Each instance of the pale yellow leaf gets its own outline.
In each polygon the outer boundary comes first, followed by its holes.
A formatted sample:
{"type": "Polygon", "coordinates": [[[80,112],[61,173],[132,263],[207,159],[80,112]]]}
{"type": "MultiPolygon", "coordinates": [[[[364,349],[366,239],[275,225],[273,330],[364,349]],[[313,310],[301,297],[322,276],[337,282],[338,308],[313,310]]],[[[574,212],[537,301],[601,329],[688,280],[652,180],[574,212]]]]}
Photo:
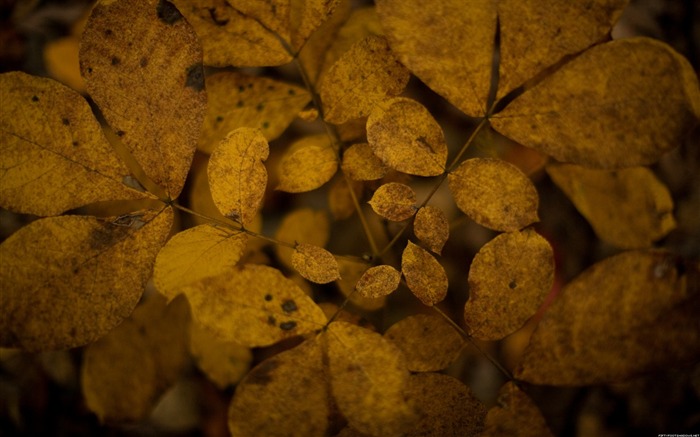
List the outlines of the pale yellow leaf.
{"type": "Polygon", "coordinates": [[[310,191],[320,187],[331,179],[338,169],[338,157],[326,133],[317,135],[308,136],[292,144],[282,157],[278,171],[279,184],[275,189],[287,192],[296,193],[310,191]]]}
{"type": "Polygon", "coordinates": [[[436,259],[428,252],[410,241],[408,241],[402,255],[401,268],[402,273],[405,277],[408,288],[426,305],[431,306],[441,301],[446,297],[448,286],[448,280],[444,269],[436,259]]]}
{"type": "Polygon", "coordinates": [[[239,382],[249,371],[253,358],[250,348],[245,347],[233,342],[228,342],[218,339],[208,330],[197,323],[191,323],[189,331],[189,348],[198,368],[213,382],[222,389],[239,382]]]}
{"type": "Polygon", "coordinates": [[[355,286],[355,290],[361,295],[368,298],[377,298],[388,295],[397,289],[400,283],[401,275],[396,269],[388,265],[381,265],[370,268],[362,274],[355,286]]]}
{"type": "MultiPolygon", "coordinates": [[[[330,225],[328,217],[324,211],[318,211],[308,208],[302,208],[289,212],[283,219],[275,235],[275,239],[293,244],[298,243],[307,243],[322,247],[327,243],[330,236],[330,225]]],[[[281,245],[275,245],[275,251],[279,260],[286,266],[293,269],[292,258],[294,249],[281,245]]]]}
{"type": "Polygon", "coordinates": [[[402,221],[412,217],[416,210],[416,194],[412,188],[404,184],[394,182],[390,182],[380,186],[375,192],[368,203],[377,214],[389,220],[396,221],[402,221]]]}
{"type": "Polygon", "coordinates": [[[429,247],[431,251],[440,254],[444,245],[449,237],[449,224],[443,211],[436,207],[430,206],[426,206],[419,209],[416,215],[413,226],[416,237],[424,244],[429,247]]]}
{"type": "Polygon", "coordinates": [[[373,152],[368,143],[359,143],[351,146],[344,152],[342,162],[342,171],[350,178],[356,180],[373,180],[380,179],[386,175],[389,169],[373,152]]]}
{"type": "Polygon", "coordinates": [[[487,412],[484,431],[481,435],[485,437],[507,437],[515,435],[523,437],[554,437],[537,405],[514,383],[509,381],[499,391],[498,403],[487,412]]]}
{"type": "Polygon", "coordinates": [[[291,260],[293,266],[302,277],[312,282],[320,284],[325,284],[336,280],[340,278],[338,264],[334,256],[326,250],[313,244],[299,243],[294,250],[291,260]]]}

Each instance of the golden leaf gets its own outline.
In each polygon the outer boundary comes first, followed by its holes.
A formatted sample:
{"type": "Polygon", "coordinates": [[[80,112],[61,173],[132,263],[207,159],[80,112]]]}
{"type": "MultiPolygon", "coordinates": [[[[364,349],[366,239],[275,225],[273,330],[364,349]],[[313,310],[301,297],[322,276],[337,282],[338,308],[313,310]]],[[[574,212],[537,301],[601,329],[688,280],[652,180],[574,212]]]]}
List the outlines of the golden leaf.
{"type": "Polygon", "coordinates": [[[356,285],[366,271],[370,268],[368,264],[363,262],[355,261],[344,259],[338,261],[340,271],[341,279],[336,282],[341,293],[354,305],[368,311],[374,311],[384,307],[386,300],[386,296],[374,297],[366,297],[361,293],[356,291],[356,285]]]}
{"type": "Polygon", "coordinates": [[[338,169],[338,157],[326,133],[317,135],[308,136],[292,144],[282,157],[278,170],[279,184],[275,189],[287,192],[296,193],[310,191],[320,187],[331,179],[338,169]]]}
{"type": "Polygon", "coordinates": [[[571,200],[579,211],[589,222],[600,239],[625,249],[650,247],[653,242],[663,237],[677,226],[673,216],[673,201],[667,188],[648,168],[640,167],[612,171],[591,169],[574,165],[549,165],[546,170],[554,182],[571,200]]]}
{"type": "Polygon", "coordinates": [[[50,79],[35,77],[19,72],[0,74],[0,87],[2,91],[2,103],[0,113],[0,206],[14,211],[39,215],[56,215],[70,209],[101,200],[146,198],[148,195],[129,188],[123,181],[131,177],[128,169],[118,158],[104,136],[87,102],[76,92],[50,79]]]}
{"type": "Polygon", "coordinates": [[[443,300],[446,296],[448,285],[448,281],[447,276],[443,268],[437,260],[428,252],[410,241],[408,241],[402,255],[401,269],[406,281],[408,288],[426,305],[431,306],[443,300]]]}
{"type": "Polygon", "coordinates": [[[379,265],[371,268],[365,271],[357,282],[355,286],[356,291],[361,295],[368,298],[377,298],[388,295],[397,289],[400,283],[401,275],[396,269],[388,265],[379,265]]]}
{"type": "Polygon", "coordinates": [[[663,43],[645,38],[631,38],[609,42],[589,49],[516,99],[491,120],[493,127],[501,133],[523,144],[548,154],[560,161],[570,162],[592,167],[615,168],[650,164],[656,161],[666,152],[678,145],[678,140],[700,119],[700,93],[696,76],[687,60],[663,43]],[[620,59],[635,59],[634,63],[619,62],[620,59]]]}
{"type": "Polygon", "coordinates": [[[213,382],[221,389],[237,383],[248,373],[253,357],[250,349],[233,342],[228,342],[218,339],[208,330],[197,323],[191,323],[189,333],[189,348],[198,368],[213,382]]]}
{"type": "MultiPolygon", "coordinates": [[[[315,245],[321,247],[325,246],[330,236],[330,224],[325,211],[318,211],[308,208],[302,208],[293,211],[287,214],[282,221],[275,235],[275,239],[293,244],[298,243],[306,243],[315,245]]],[[[275,246],[275,251],[279,260],[287,267],[293,268],[292,257],[294,249],[279,244],[275,246]]]]}
{"type": "Polygon", "coordinates": [[[382,185],[377,189],[369,202],[368,202],[376,213],[386,219],[394,221],[402,221],[412,217],[416,210],[416,194],[412,188],[404,184],[394,182],[390,182],[382,185]]]}
{"type": "Polygon", "coordinates": [[[424,244],[429,247],[431,251],[440,254],[444,245],[449,237],[449,224],[443,211],[436,207],[430,206],[426,206],[419,209],[414,220],[414,232],[417,238],[424,244]]]}
{"type": "Polygon", "coordinates": [[[410,75],[407,69],[395,59],[385,39],[377,36],[369,36],[354,44],[324,75],[320,87],[320,95],[324,109],[324,120],[336,124],[344,123],[350,120],[368,116],[376,104],[402,92],[406,86],[410,75]]]}
{"type": "Polygon", "coordinates": [[[368,141],[375,155],[388,166],[398,171],[419,176],[436,176],[444,173],[448,150],[442,130],[435,120],[425,107],[416,101],[406,98],[394,98],[377,105],[370,115],[367,121],[367,135],[368,141]]]}
{"type": "Polygon", "coordinates": [[[328,330],[323,338],[327,342],[332,393],[340,410],[353,428],[365,433],[384,436],[401,435],[410,429],[416,418],[413,406],[405,401],[405,391],[408,387],[410,375],[401,351],[379,334],[346,322],[335,322],[330,324],[328,330]]]}
{"type": "Polygon", "coordinates": [[[0,281],[3,285],[2,296],[3,316],[0,320],[0,345],[31,350],[46,350],[76,347],[95,341],[116,326],[130,314],[141,297],[146,282],[150,276],[157,252],[163,245],[172,225],[173,215],[170,207],[160,212],[145,212],[104,219],[76,216],[51,217],[35,221],[13,234],[0,245],[0,281]]]}
{"type": "Polygon", "coordinates": [[[81,69],[89,94],[101,109],[104,116],[150,179],[165,190],[171,198],[176,198],[183,187],[200,134],[200,130],[206,110],[206,96],[202,63],[202,50],[195,32],[170,3],[164,0],[149,0],[138,2],[100,2],[93,10],[82,37],[80,56],[81,69]],[[133,39],[138,34],[138,43],[133,39]]]}
{"type": "Polygon", "coordinates": [[[426,9],[424,2],[417,0],[377,0],[377,10],[391,47],[403,64],[427,85],[469,116],[479,117],[485,115],[488,94],[490,89],[497,16],[496,2],[489,0],[472,1],[450,0],[431,3],[426,9]]]}
{"type": "Polygon", "coordinates": [[[205,278],[196,283],[188,285],[183,291],[190,302],[194,319],[223,340],[236,342],[244,346],[252,347],[267,346],[288,338],[309,333],[322,328],[327,319],[321,309],[292,281],[286,278],[276,269],[261,265],[247,264],[220,275],[205,278]]]}
{"type": "Polygon", "coordinates": [[[538,194],[532,182],[517,167],[502,160],[491,158],[474,158],[465,161],[454,171],[449,174],[448,179],[450,190],[455,201],[460,210],[477,223],[488,228],[501,231],[516,231],[539,220],[537,215],[538,201],[538,194]]]}
{"type": "Polygon", "coordinates": [[[499,391],[498,403],[488,411],[485,422],[485,427],[482,437],[501,437],[517,435],[523,437],[554,437],[537,405],[515,384],[509,380],[499,391]]]}
{"type": "Polygon", "coordinates": [[[697,292],[697,283],[700,267],[697,262],[685,262],[667,253],[649,250],[625,252],[595,264],[568,284],[547,311],[533,334],[524,356],[516,371],[516,378],[537,384],[566,385],[582,385],[621,380],[654,370],[700,359],[700,296],[697,292]]]}
{"type": "Polygon", "coordinates": [[[70,35],[53,41],[46,42],[43,59],[50,76],[80,93],[84,93],[86,90],[85,82],[80,73],[79,60],[79,54],[80,38],[74,35],[70,35]]]}
{"type": "Polygon", "coordinates": [[[407,361],[408,369],[413,372],[427,372],[444,370],[456,360],[464,344],[463,340],[457,331],[440,317],[426,314],[419,314],[406,317],[393,325],[385,332],[384,337],[392,342],[402,350],[407,361]]]}
{"type": "Polygon", "coordinates": [[[269,147],[260,129],[240,128],[231,132],[219,144],[212,154],[208,166],[208,174],[212,197],[222,214],[232,218],[245,226],[251,222],[261,207],[267,183],[267,171],[262,161],[267,159],[269,152],[269,147]]]}
{"type": "Polygon", "coordinates": [[[291,260],[293,266],[297,272],[306,279],[312,282],[320,284],[325,284],[336,280],[340,278],[338,264],[334,256],[326,250],[313,244],[299,243],[294,250],[291,260]]]}
{"type": "Polygon", "coordinates": [[[228,230],[209,225],[200,225],[181,232],[172,237],[166,244],[157,256],[153,274],[154,283],[159,292],[166,296],[169,300],[175,298],[188,285],[199,281],[204,278],[219,275],[227,272],[238,263],[246,247],[247,235],[242,233],[228,230]]]}
{"type": "Polygon", "coordinates": [[[363,183],[359,181],[350,181],[345,178],[341,177],[335,180],[328,191],[328,206],[332,215],[335,220],[343,220],[352,216],[356,211],[355,203],[353,199],[353,194],[351,190],[354,192],[354,196],[359,202],[362,196],[364,187],[363,183]]]}
{"type": "Polygon", "coordinates": [[[233,436],[326,436],[329,424],[330,408],[331,404],[327,371],[323,359],[321,346],[317,338],[312,338],[298,346],[267,359],[254,368],[237,387],[229,409],[229,428],[233,436]]]}
{"type": "Polygon", "coordinates": [[[199,150],[205,153],[211,153],[222,139],[231,131],[241,127],[259,128],[267,141],[271,141],[278,137],[289,125],[310,100],[310,95],[305,89],[264,77],[249,76],[236,72],[220,72],[207,77],[205,81],[209,98],[207,111],[198,145],[199,150]]]}
{"type": "Polygon", "coordinates": [[[359,143],[351,146],[344,152],[341,167],[344,173],[350,178],[354,180],[373,180],[380,179],[386,175],[389,169],[373,152],[368,143],[359,143]]]}
{"type": "Polygon", "coordinates": [[[499,340],[521,328],[528,319],[535,314],[552,288],[554,277],[554,258],[553,251],[548,242],[533,230],[529,228],[522,231],[501,234],[482,247],[474,258],[470,267],[468,280],[469,286],[469,298],[464,309],[464,317],[469,334],[481,340],[499,340]]]}

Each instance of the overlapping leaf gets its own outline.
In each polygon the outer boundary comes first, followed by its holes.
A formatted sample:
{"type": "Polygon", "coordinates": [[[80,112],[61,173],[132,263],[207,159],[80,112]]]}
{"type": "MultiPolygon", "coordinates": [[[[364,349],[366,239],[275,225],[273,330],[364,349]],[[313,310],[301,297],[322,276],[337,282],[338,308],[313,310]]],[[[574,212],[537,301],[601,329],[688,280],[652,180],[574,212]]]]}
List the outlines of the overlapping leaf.
{"type": "Polygon", "coordinates": [[[502,437],[516,435],[524,437],[552,437],[553,435],[539,409],[531,399],[513,382],[507,382],[499,391],[498,404],[489,410],[486,416],[485,427],[482,437],[502,437]]]}
{"type": "Polygon", "coordinates": [[[377,310],[385,305],[386,300],[386,296],[372,297],[368,297],[357,290],[356,286],[364,274],[368,271],[370,267],[367,263],[345,259],[340,259],[338,263],[339,264],[341,279],[336,282],[341,293],[352,303],[358,307],[370,311],[377,310]]]}
{"type": "Polygon", "coordinates": [[[444,245],[449,237],[449,224],[443,211],[436,207],[430,206],[426,206],[419,209],[414,220],[414,232],[417,238],[424,244],[429,247],[431,251],[440,254],[444,245]]]}
{"type": "Polygon", "coordinates": [[[276,189],[287,192],[296,193],[310,191],[320,187],[331,179],[337,171],[338,165],[338,159],[337,154],[327,135],[321,134],[306,137],[292,144],[281,159],[278,172],[279,184],[276,189]]]}
{"type": "Polygon", "coordinates": [[[396,221],[402,221],[412,217],[416,210],[416,195],[412,188],[404,184],[393,182],[382,185],[377,189],[369,203],[374,211],[379,215],[389,220],[396,221]]]}
{"type": "Polygon", "coordinates": [[[405,277],[408,288],[426,305],[431,306],[441,301],[446,297],[448,285],[448,279],[443,267],[440,264],[430,253],[408,240],[407,245],[402,254],[401,269],[402,273],[405,277]]]}
{"type": "Polygon", "coordinates": [[[379,179],[385,176],[389,169],[373,152],[368,143],[359,143],[351,146],[344,152],[342,162],[342,170],[348,177],[354,180],[374,180],[379,179]]]}

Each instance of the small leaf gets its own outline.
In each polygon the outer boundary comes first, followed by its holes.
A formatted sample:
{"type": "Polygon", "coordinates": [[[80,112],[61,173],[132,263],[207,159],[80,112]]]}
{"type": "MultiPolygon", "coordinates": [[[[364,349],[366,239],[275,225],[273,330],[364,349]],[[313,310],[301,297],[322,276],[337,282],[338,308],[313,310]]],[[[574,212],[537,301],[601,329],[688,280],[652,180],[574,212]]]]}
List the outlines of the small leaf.
{"type": "Polygon", "coordinates": [[[499,159],[487,158],[474,158],[465,161],[454,171],[448,176],[449,188],[456,203],[460,210],[477,223],[491,229],[501,231],[516,231],[539,220],[537,215],[538,201],[537,191],[531,181],[515,166],[499,159]]]}
{"type": "Polygon", "coordinates": [[[261,206],[267,183],[267,171],[262,161],[267,159],[269,152],[269,147],[261,131],[257,129],[247,128],[240,128],[231,132],[219,144],[212,154],[208,167],[208,172],[212,198],[223,215],[231,217],[245,226],[254,218],[261,206]]]}
{"type": "MultiPolygon", "coordinates": [[[[318,211],[308,208],[302,208],[293,211],[287,214],[282,221],[275,235],[275,239],[290,243],[306,243],[322,247],[327,243],[330,235],[330,223],[324,211],[318,211]]],[[[275,249],[277,256],[282,263],[289,268],[293,268],[292,257],[294,249],[281,245],[276,245],[275,249]]]]}
{"type": "Polygon", "coordinates": [[[296,246],[292,256],[291,261],[294,268],[306,279],[312,282],[320,284],[325,284],[336,280],[340,278],[338,264],[334,256],[326,250],[320,247],[311,244],[301,243],[296,246]]]}
{"type": "Polygon", "coordinates": [[[348,177],[354,180],[373,180],[380,179],[386,175],[389,169],[373,152],[368,143],[359,143],[351,146],[344,152],[342,162],[342,170],[348,177]]]}
{"type": "Polygon", "coordinates": [[[338,161],[336,152],[330,143],[328,135],[323,134],[306,137],[292,144],[282,157],[278,170],[279,184],[275,189],[287,192],[296,193],[310,191],[318,188],[330,180],[337,171],[338,161]]]}
{"type": "Polygon", "coordinates": [[[464,309],[464,317],[469,334],[481,340],[499,340],[521,328],[528,319],[534,315],[551,289],[554,278],[554,255],[549,243],[532,229],[526,229],[520,232],[505,233],[498,236],[482,247],[474,258],[470,267],[468,280],[469,286],[469,298],[464,309]]]}
{"type": "Polygon", "coordinates": [[[223,341],[217,338],[208,330],[197,323],[191,323],[189,331],[189,348],[198,368],[213,382],[221,389],[238,383],[248,372],[253,359],[251,349],[235,343],[223,341]]]}
{"type": "Polygon", "coordinates": [[[395,96],[401,93],[407,85],[410,74],[406,68],[397,61],[384,38],[376,36],[369,36],[354,44],[328,71],[323,77],[320,87],[320,95],[324,108],[324,120],[336,124],[340,124],[356,118],[367,117],[375,105],[391,96],[395,96]]]}
{"type": "Polygon", "coordinates": [[[91,97],[100,108],[105,118],[151,180],[166,190],[170,198],[176,198],[182,189],[195,151],[206,110],[206,96],[202,63],[202,49],[194,30],[173,6],[165,0],[100,2],[93,10],[82,36],[80,56],[81,70],[91,97]],[[134,35],[139,35],[138,44],[134,40],[134,35]]]}
{"type": "Polygon", "coordinates": [[[441,128],[425,107],[416,101],[406,98],[394,98],[375,106],[367,121],[367,138],[374,154],[378,157],[388,166],[398,171],[419,176],[436,176],[444,173],[447,157],[447,145],[441,128]]]}
{"type": "Polygon", "coordinates": [[[648,168],[638,167],[613,171],[590,169],[574,165],[549,165],[546,170],[554,182],[571,200],[579,211],[589,222],[599,237],[603,240],[622,248],[642,248],[651,246],[653,242],[663,237],[676,227],[673,215],[673,201],[667,188],[648,168]]]}
{"type": "Polygon", "coordinates": [[[390,327],[383,336],[400,348],[406,357],[408,369],[413,372],[427,372],[444,370],[456,360],[464,344],[463,340],[457,331],[440,317],[424,314],[419,314],[404,318],[390,327]]]}
{"type": "Polygon", "coordinates": [[[361,295],[368,298],[377,298],[388,295],[397,289],[400,283],[401,275],[396,269],[388,265],[379,265],[371,268],[364,272],[357,282],[355,286],[356,291],[361,295]]]}
{"type": "Polygon", "coordinates": [[[105,219],[77,216],[61,216],[37,220],[17,231],[0,245],[0,281],[3,285],[2,296],[3,316],[0,320],[0,346],[5,347],[18,347],[32,351],[70,348],[84,345],[100,338],[129,316],[142,295],[145,285],[151,274],[156,255],[164,243],[172,225],[173,215],[170,207],[160,212],[150,211],[105,219]]]}
{"type": "Polygon", "coordinates": [[[447,276],[443,268],[437,260],[428,252],[408,240],[407,247],[403,250],[401,268],[408,287],[425,305],[431,306],[443,300],[446,296],[448,285],[448,281],[447,276]]]}
{"type": "Polygon", "coordinates": [[[482,436],[487,437],[500,437],[517,435],[523,437],[554,437],[537,405],[515,384],[509,381],[500,390],[497,404],[488,411],[485,423],[485,429],[482,436]]]}
{"type": "Polygon", "coordinates": [[[382,185],[377,189],[369,203],[374,211],[379,215],[389,220],[396,221],[402,221],[412,217],[416,210],[416,195],[412,188],[406,185],[399,183],[391,182],[382,185]]]}
{"type": "Polygon", "coordinates": [[[367,263],[344,259],[340,259],[338,263],[339,264],[341,279],[336,282],[341,293],[354,305],[367,311],[374,311],[384,307],[386,300],[386,296],[375,297],[375,298],[365,296],[361,293],[356,291],[356,285],[363,275],[368,271],[369,267],[367,263]]]}
{"type": "Polygon", "coordinates": [[[414,220],[414,232],[417,238],[424,244],[429,247],[431,251],[440,254],[444,245],[449,237],[449,224],[443,211],[436,207],[430,206],[426,206],[419,209],[414,220]]]}
{"type": "Polygon", "coordinates": [[[327,436],[331,403],[327,371],[323,361],[322,351],[318,340],[313,338],[291,349],[267,359],[254,368],[237,387],[229,409],[229,430],[233,436],[327,436]]]}

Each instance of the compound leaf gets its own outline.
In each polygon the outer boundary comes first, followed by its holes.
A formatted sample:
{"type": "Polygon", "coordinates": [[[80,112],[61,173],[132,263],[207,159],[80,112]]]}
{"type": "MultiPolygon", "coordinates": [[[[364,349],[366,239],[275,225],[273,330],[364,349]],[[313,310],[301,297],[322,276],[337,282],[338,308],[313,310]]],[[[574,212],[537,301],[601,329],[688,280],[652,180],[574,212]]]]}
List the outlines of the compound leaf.
{"type": "Polygon", "coordinates": [[[368,143],[359,143],[351,146],[344,152],[341,167],[344,173],[350,178],[354,180],[373,180],[380,179],[386,175],[389,169],[373,152],[368,143]]]}
{"type": "Polygon", "coordinates": [[[440,254],[443,247],[449,237],[449,225],[447,218],[442,210],[436,207],[430,206],[426,206],[419,209],[416,215],[413,226],[415,235],[421,242],[427,246],[435,253],[440,254]]]}
{"type": "Polygon", "coordinates": [[[448,280],[444,269],[440,264],[429,252],[409,241],[402,254],[401,269],[406,281],[408,288],[426,305],[431,306],[443,300],[446,296],[448,285],[448,280]]]}
{"type": "Polygon", "coordinates": [[[356,284],[355,289],[360,295],[369,298],[377,298],[388,295],[397,289],[400,283],[401,275],[396,269],[388,265],[381,265],[370,268],[364,272],[356,284]]]}
{"type": "Polygon", "coordinates": [[[510,381],[500,388],[497,405],[491,408],[486,415],[485,427],[482,437],[501,437],[515,435],[526,437],[554,437],[537,405],[515,384],[510,381]]]}
{"type": "Polygon", "coordinates": [[[320,134],[306,137],[292,144],[282,157],[278,170],[279,184],[275,189],[287,192],[296,193],[310,191],[320,187],[331,179],[337,171],[338,165],[338,157],[327,135],[320,134]]]}
{"type": "Polygon", "coordinates": [[[412,188],[404,184],[394,182],[390,182],[382,185],[377,189],[369,203],[374,211],[379,215],[389,220],[396,221],[402,221],[412,217],[416,210],[416,194],[412,188]]]}
{"type": "Polygon", "coordinates": [[[294,250],[291,260],[293,266],[301,276],[310,281],[320,284],[325,284],[336,280],[340,278],[338,263],[333,255],[326,250],[313,244],[299,243],[294,250]]]}

